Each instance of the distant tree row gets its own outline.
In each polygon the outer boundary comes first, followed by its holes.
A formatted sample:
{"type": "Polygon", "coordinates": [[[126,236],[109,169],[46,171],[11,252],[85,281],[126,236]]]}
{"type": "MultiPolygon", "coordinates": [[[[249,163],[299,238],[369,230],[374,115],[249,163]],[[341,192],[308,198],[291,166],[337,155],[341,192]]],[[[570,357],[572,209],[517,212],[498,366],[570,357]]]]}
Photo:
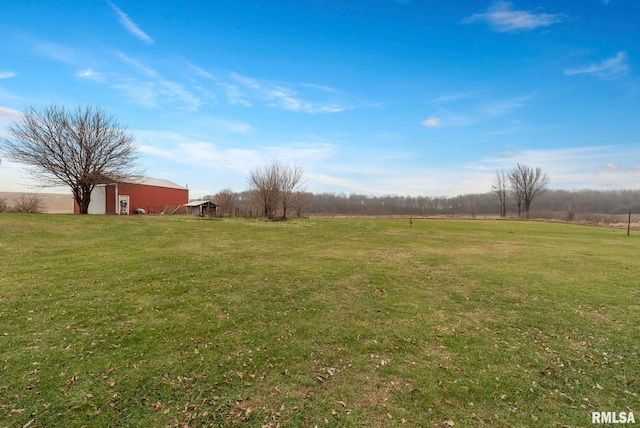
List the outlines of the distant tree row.
{"type": "Polygon", "coordinates": [[[314,194],[304,191],[304,169],[297,165],[286,165],[275,160],[264,166],[253,169],[248,180],[249,190],[237,193],[225,188],[217,194],[208,196],[218,207],[218,213],[225,216],[248,215],[272,219],[287,218],[287,213],[293,209],[297,217],[313,214],[320,215],[380,215],[435,216],[439,215],[498,216],[505,217],[509,215],[527,218],[533,215],[574,220],[577,213],[620,214],[631,212],[640,213],[640,190],[615,190],[609,191],[587,190],[568,191],[546,189],[550,179],[539,167],[533,168],[518,163],[511,171],[497,171],[491,192],[476,194],[468,194],[451,197],[405,196],[392,195],[376,196],[359,194],[329,193],[314,194]],[[531,209],[535,200],[535,211],[531,209]]]}
{"type": "MultiPolygon", "coordinates": [[[[321,215],[378,215],[435,216],[444,215],[487,216],[502,216],[503,212],[500,204],[494,192],[460,195],[453,197],[443,197],[386,195],[380,196],[360,194],[300,192],[306,202],[296,209],[292,206],[296,216],[321,215]]],[[[614,190],[606,191],[585,189],[572,191],[549,189],[536,199],[529,213],[530,217],[548,216],[553,213],[554,217],[571,221],[579,214],[624,214],[629,212],[640,213],[640,190],[614,190]]],[[[237,192],[226,189],[217,194],[205,197],[213,200],[226,215],[246,215],[261,216],[261,212],[249,191],[237,192]],[[223,194],[228,203],[221,203],[223,194]]],[[[518,216],[518,207],[516,199],[513,195],[508,195],[504,208],[504,216],[518,216]]]]}

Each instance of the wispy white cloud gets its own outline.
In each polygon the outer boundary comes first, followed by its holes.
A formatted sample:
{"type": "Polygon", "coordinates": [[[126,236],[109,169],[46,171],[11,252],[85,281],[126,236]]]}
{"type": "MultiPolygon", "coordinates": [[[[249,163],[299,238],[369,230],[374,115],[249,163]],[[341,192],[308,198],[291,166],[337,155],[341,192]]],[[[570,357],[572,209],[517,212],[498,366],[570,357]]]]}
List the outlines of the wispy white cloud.
{"type": "Polygon", "coordinates": [[[490,101],[480,107],[484,116],[491,118],[498,117],[510,114],[526,105],[528,101],[534,98],[535,94],[530,94],[528,95],[515,97],[508,99],[490,101]]]}
{"type": "Polygon", "coordinates": [[[36,40],[34,44],[37,51],[49,58],[59,62],[75,65],[81,63],[81,54],[76,50],[72,48],[48,41],[36,40]]]}
{"type": "Polygon", "coordinates": [[[212,80],[216,80],[214,76],[209,72],[198,66],[187,61],[187,63],[189,66],[199,77],[212,80]]]}
{"type": "Polygon", "coordinates": [[[158,72],[152,68],[133,58],[121,52],[117,52],[116,55],[124,62],[132,66],[137,70],[151,78],[161,78],[158,72]]]}
{"type": "MultiPolygon", "coordinates": [[[[88,63],[92,62],[95,54],[95,50],[90,48],[82,47],[77,44],[72,46],[58,43],[25,33],[21,33],[8,36],[15,39],[18,44],[24,48],[28,49],[34,53],[45,58],[64,64],[82,67],[86,67],[88,63]]],[[[14,75],[7,77],[12,77],[18,74],[8,71],[6,72],[14,75]]]]}
{"type": "Polygon", "coordinates": [[[249,101],[245,95],[237,85],[232,84],[225,82],[219,82],[220,86],[225,90],[228,102],[232,105],[238,105],[246,107],[252,107],[253,105],[251,101],[249,101]]]}
{"type": "Polygon", "coordinates": [[[94,80],[97,81],[102,81],[103,79],[102,73],[97,72],[91,68],[85,68],[87,69],[78,70],[75,75],[77,77],[94,80]]]}
{"type": "Polygon", "coordinates": [[[17,119],[22,112],[6,107],[0,106],[0,137],[9,137],[8,133],[5,130],[8,125],[16,119],[17,119]]]}
{"type": "MultiPolygon", "coordinates": [[[[248,107],[267,107],[281,109],[289,111],[316,114],[338,113],[347,110],[374,106],[375,104],[364,102],[349,94],[328,86],[316,83],[305,82],[293,83],[271,81],[243,75],[237,72],[228,70],[218,70],[214,73],[183,58],[177,57],[184,64],[181,69],[187,71],[189,80],[198,90],[199,95],[205,94],[215,101],[226,100],[230,105],[248,107]]],[[[133,66],[150,75],[152,71],[128,57],[128,60],[133,66]]]]}
{"type": "MultiPolygon", "coordinates": [[[[474,104],[468,107],[466,112],[459,112],[446,108],[442,105],[438,105],[438,114],[430,117],[421,123],[426,127],[459,127],[468,126],[509,115],[526,106],[528,102],[534,98],[536,94],[529,94],[510,98],[487,100],[476,100],[474,104]]],[[[463,98],[452,97],[446,96],[438,99],[456,101],[463,98]]],[[[444,104],[450,101],[442,101],[438,104],[444,104]]]]}
{"type": "MultiPolygon", "coordinates": [[[[75,77],[93,81],[124,92],[133,102],[146,107],[153,108],[170,103],[180,103],[182,107],[196,110],[206,103],[219,102],[226,99],[229,104],[246,107],[267,107],[312,114],[326,114],[342,112],[348,110],[375,106],[375,104],[361,100],[354,96],[322,84],[306,82],[297,83],[277,82],[245,76],[232,71],[220,70],[215,74],[177,55],[175,56],[182,67],[172,64],[173,70],[181,77],[164,78],[165,68],[157,68],[149,65],[144,61],[122,52],[115,51],[116,60],[131,67],[135,73],[130,70],[122,70],[117,61],[113,61],[112,53],[102,51],[99,59],[95,58],[95,51],[79,50],[47,41],[34,39],[30,42],[40,53],[51,59],[76,66],[75,77]],[[157,70],[163,70],[162,74],[157,70]]],[[[121,11],[114,3],[108,2],[115,12],[121,11]]],[[[165,59],[157,59],[154,64],[163,62],[165,59]]]]}
{"type": "Polygon", "coordinates": [[[257,90],[262,90],[262,85],[258,83],[255,79],[240,75],[240,74],[233,72],[231,74],[231,78],[237,82],[250,89],[257,90]]]}
{"type": "Polygon", "coordinates": [[[0,118],[12,118],[16,117],[22,113],[18,111],[7,107],[0,106],[0,118]]]}
{"type": "Polygon", "coordinates": [[[251,125],[243,122],[231,120],[219,119],[214,119],[213,122],[216,127],[227,133],[238,134],[238,133],[242,134],[250,132],[252,129],[251,125]]]}
{"type": "Polygon", "coordinates": [[[314,165],[321,161],[332,159],[336,152],[336,145],[324,142],[316,142],[294,141],[292,142],[278,146],[269,146],[264,149],[272,158],[287,160],[291,160],[305,164],[314,165]]]}
{"type": "Polygon", "coordinates": [[[594,64],[580,68],[564,70],[564,74],[570,76],[584,74],[594,75],[606,80],[611,80],[623,77],[627,75],[630,67],[627,62],[627,52],[621,51],[614,57],[606,59],[596,64],[594,64]]]}
{"type": "Polygon", "coordinates": [[[264,92],[269,106],[278,107],[291,111],[296,111],[308,113],[337,113],[350,108],[349,106],[343,105],[336,103],[317,101],[307,101],[299,97],[297,91],[281,86],[274,86],[264,92]]]}
{"type": "Polygon", "coordinates": [[[459,92],[442,95],[434,99],[427,102],[429,104],[444,104],[457,102],[465,100],[473,99],[478,97],[485,91],[481,91],[477,91],[459,92]]]}
{"type": "Polygon", "coordinates": [[[300,83],[299,86],[306,87],[333,94],[340,94],[341,92],[333,88],[324,85],[309,83],[300,83]]]}
{"type": "Polygon", "coordinates": [[[230,73],[231,83],[226,82],[221,84],[226,88],[230,103],[250,106],[255,103],[249,100],[253,98],[259,100],[270,107],[280,108],[290,111],[317,114],[336,113],[346,110],[356,108],[356,103],[347,99],[346,95],[326,86],[304,83],[298,85],[299,89],[270,82],[265,82],[233,72],[230,73]],[[314,91],[305,97],[300,94],[302,88],[314,91]],[[330,99],[318,96],[318,92],[330,95],[330,99]],[[321,99],[310,101],[309,97],[321,99]]]}
{"type": "Polygon", "coordinates": [[[564,19],[563,15],[521,10],[514,10],[512,2],[502,1],[497,1],[484,12],[476,13],[467,18],[463,19],[462,23],[467,24],[478,22],[486,22],[493,29],[498,32],[505,32],[528,31],[562,22],[564,19]]]}
{"type": "Polygon", "coordinates": [[[138,39],[148,44],[153,44],[153,39],[140,28],[130,17],[114,4],[112,2],[108,2],[116,14],[119,22],[125,29],[125,30],[138,39]]]}
{"type": "Polygon", "coordinates": [[[194,166],[205,166],[220,169],[231,169],[246,173],[252,168],[274,158],[286,160],[294,160],[305,165],[315,164],[319,161],[329,159],[335,153],[335,145],[324,142],[315,142],[295,141],[278,145],[265,145],[245,149],[234,147],[227,147],[230,143],[222,143],[204,139],[186,136],[182,133],[155,131],[135,131],[137,144],[142,152],[150,155],[157,156],[177,162],[194,166]]]}
{"type": "Polygon", "coordinates": [[[135,79],[128,78],[120,76],[115,76],[113,80],[109,84],[110,87],[124,92],[130,100],[139,105],[148,108],[157,108],[162,104],[156,86],[150,82],[145,82],[135,79]]]}
{"type": "Polygon", "coordinates": [[[14,77],[17,75],[15,72],[5,71],[0,71],[0,79],[6,79],[14,77]]]}
{"type": "Polygon", "coordinates": [[[441,108],[439,110],[438,118],[440,122],[440,127],[462,127],[469,126],[475,124],[484,120],[477,112],[463,113],[457,112],[449,109],[441,108]]]}
{"type": "Polygon", "coordinates": [[[433,117],[428,118],[421,122],[422,125],[429,128],[437,128],[441,126],[442,122],[440,118],[431,116],[433,117]]]}
{"type": "Polygon", "coordinates": [[[119,51],[116,56],[125,64],[132,67],[137,76],[128,75],[121,72],[99,72],[91,68],[80,70],[75,76],[94,81],[124,92],[136,103],[149,108],[154,108],[168,103],[183,108],[196,111],[203,103],[199,96],[195,95],[182,84],[165,78],[153,68],[119,51]]]}
{"type": "Polygon", "coordinates": [[[173,162],[192,166],[214,168],[218,170],[233,170],[248,171],[247,166],[257,164],[261,158],[261,154],[254,149],[221,148],[213,142],[191,138],[179,133],[158,131],[135,131],[136,143],[139,150],[142,154],[167,159],[173,162]]]}

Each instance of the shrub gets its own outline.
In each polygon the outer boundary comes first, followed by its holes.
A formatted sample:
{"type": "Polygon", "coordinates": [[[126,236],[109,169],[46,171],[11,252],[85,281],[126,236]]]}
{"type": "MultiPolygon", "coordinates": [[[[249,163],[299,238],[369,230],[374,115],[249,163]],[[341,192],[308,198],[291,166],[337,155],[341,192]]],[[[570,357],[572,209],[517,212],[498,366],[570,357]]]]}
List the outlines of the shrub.
{"type": "Polygon", "coordinates": [[[15,199],[13,204],[12,211],[16,212],[27,213],[42,213],[42,201],[39,195],[35,193],[31,193],[29,194],[21,194],[17,197],[15,199]]]}

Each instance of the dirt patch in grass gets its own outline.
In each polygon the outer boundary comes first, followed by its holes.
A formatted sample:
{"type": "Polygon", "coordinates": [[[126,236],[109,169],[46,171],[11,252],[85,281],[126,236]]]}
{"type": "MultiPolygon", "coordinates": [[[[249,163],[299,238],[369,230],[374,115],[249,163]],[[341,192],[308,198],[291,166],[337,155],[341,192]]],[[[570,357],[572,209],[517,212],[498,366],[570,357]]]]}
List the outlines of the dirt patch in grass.
{"type": "Polygon", "coordinates": [[[595,322],[612,326],[620,326],[619,321],[613,318],[614,314],[607,307],[603,306],[599,308],[595,308],[588,305],[581,305],[574,311],[583,318],[591,323],[595,321],[595,322]]]}

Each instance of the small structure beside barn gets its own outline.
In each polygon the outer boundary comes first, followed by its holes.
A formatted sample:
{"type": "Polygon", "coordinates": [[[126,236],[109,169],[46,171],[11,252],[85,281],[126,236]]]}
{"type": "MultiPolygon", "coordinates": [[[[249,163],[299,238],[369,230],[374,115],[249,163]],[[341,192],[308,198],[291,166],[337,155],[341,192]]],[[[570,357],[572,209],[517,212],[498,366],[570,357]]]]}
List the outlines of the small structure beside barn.
{"type": "MultiPolygon", "coordinates": [[[[184,204],[188,202],[188,189],[167,180],[143,177],[129,181],[97,185],[92,192],[88,214],[108,214],[129,215],[141,210],[149,214],[184,212],[184,204]]],[[[74,202],[74,213],[79,213],[79,207],[74,202]]]]}
{"type": "Polygon", "coordinates": [[[197,200],[185,204],[187,214],[198,215],[198,216],[209,215],[214,215],[217,210],[217,205],[209,200],[197,200]]]}

